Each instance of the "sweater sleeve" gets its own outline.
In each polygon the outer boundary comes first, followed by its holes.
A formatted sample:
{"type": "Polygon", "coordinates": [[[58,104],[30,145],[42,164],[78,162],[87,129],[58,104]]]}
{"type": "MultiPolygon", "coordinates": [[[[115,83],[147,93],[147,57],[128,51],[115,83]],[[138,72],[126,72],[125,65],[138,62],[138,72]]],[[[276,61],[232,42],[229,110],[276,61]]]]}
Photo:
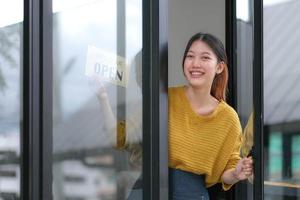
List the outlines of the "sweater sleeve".
{"type": "Polygon", "coordinates": [[[136,114],[125,120],[118,120],[117,125],[117,134],[116,142],[117,140],[116,148],[120,150],[125,149],[123,150],[128,150],[129,147],[130,149],[132,145],[140,144],[142,141],[142,127],[140,117],[140,113],[136,113],[136,114]]]}
{"type": "Polygon", "coordinates": [[[117,139],[116,148],[119,150],[124,150],[129,152],[130,158],[131,163],[136,165],[137,166],[141,166],[142,164],[142,145],[141,147],[142,139],[142,131],[138,129],[142,127],[140,126],[139,128],[135,122],[139,121],[138,120],[134,121],[130,120],[124,121],[126,120],[122,120],[117,122],[117,139]]]}
{"type": "MultiPolygon", "coordinates": [[[[240,132],[239,132],[235,142],[233,150],[227,163],[225,167],[224,172],[227,170],[231,169],[235,169],[236,166],[240,159],[241,159],[240,154],[241,147],[242,143],[242,136],[240,132]]],[[[222,180],[221,179],[222,185],[222,187],[224,190],[225,191],[229,190],[232,186],[232,184],[227,184],[222,180]]]]}
{"type": "Polygon", "coordinates": [[[120,150],[125,148],[126,134],[126,128],[125,124],[126,126],[125,120],[121,120],[117,122],[117,131],[116,129],[117,133],[116,148],[120,150]]]}

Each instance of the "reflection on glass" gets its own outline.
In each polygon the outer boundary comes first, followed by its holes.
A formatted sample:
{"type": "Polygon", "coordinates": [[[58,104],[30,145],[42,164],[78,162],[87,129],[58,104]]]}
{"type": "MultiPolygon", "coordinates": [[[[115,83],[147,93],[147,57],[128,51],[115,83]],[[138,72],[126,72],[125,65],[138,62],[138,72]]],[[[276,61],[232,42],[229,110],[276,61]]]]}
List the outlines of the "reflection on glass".
{"type": "MultiPolygon", "coordinates": [[[[242,146],[241,151],[242,156],[251,156],[251,152],[253,145],[253,78],[253,17],[252,12],[253,0],[241,1],[237,1],[237,25],[237,82],[237,109],[241,122],[243,129],[243,142],[242,146]]],[[[242,199],[253,200],[253,177],[248,179],[250,181],[245,181],[238,184],[237,189],[237,193],[236,199],[242,199]]]]}
{"type": "Polygon", "coordinates": [[[98,199],[109,200],[142,199],[142,150],[141,146],[142,140],[142,89],[141,85],[142,67],[141,63],[142,35],[142,1],[138,0],[119,1],[103,0],[83,1],[53,1],[53,8],[56,8],[53,18],[53,102],[53,155],[54,159],[53,168],[53,194],[55,200],[67,199],[94,200],[98,199]]]}
{"type": "Polygon", "coordinates": [[[300,21],[300,12],[299,14],[300,1],[294,0],[269,1],[265,0],[264,3],[264,97],[264,146],[265,159],[264,163],[265,179],[264,195],[266,200],[300,199],[300,180],[299,149],[300,143],[299,139],[300,133],[300,91],[295,89],[299,87],[300,72],[298,63],[300,49],[299,42],[300,32],[298,28],[300,21]]]}
{"type": "Polygon", "coordinates": [[[20,64],[21,62],[21,34],[23,27],[20,21],[22,21],[22,17],[23,2],[15,0],[10,2],[0,2],[0,9],[1,16],[0,23],[0,200],[13,199],[20,199],[20,138],[21,102],[22,101],[20,93],[21,74],[22,69],[20,64]],[[15,3],[13,7],[11,3],[15,3]]]}
{"type": "Polygon", "coordinates": [[[246,0],[237,0],[236,3],[236,15],[237,19],[241,20],[245,22],[249,21],[250,19],[250,15],[249,2],[248,0],[244,1],[246,0]]]}

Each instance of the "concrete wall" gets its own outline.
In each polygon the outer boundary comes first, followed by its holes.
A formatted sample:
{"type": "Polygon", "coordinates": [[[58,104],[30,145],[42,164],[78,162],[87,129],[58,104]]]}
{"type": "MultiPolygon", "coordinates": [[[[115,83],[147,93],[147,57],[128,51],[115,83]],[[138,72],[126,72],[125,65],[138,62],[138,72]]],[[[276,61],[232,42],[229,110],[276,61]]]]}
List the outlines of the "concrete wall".
{"type": "Polygon", "coordinates": [[[168,42],[169,48],[168,53],[169,51],[169,86],[181,85],[185,83],[185,79],[182,72],[182,58],[186,44],[191,36],[199,31],[211,33],[215,35],[222,40],[225,46],[225,0],[171,0],[169,2],[169,14],[168,18],[169,22],[168,36],[169,40],[168,42]]]}

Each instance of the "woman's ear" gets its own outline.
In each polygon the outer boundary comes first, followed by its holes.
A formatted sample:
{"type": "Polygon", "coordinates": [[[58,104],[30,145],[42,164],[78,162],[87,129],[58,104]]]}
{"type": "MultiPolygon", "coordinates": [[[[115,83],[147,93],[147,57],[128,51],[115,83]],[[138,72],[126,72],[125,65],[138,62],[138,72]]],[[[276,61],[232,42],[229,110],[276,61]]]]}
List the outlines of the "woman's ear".
{"type": "Polygon", "coordinates": [[[225,67],[225,63],[222,61],[219,63],[218,63],[216,71],[216,75],[217,74],[223,73],[221,72],[223,71],[225,67]]]}

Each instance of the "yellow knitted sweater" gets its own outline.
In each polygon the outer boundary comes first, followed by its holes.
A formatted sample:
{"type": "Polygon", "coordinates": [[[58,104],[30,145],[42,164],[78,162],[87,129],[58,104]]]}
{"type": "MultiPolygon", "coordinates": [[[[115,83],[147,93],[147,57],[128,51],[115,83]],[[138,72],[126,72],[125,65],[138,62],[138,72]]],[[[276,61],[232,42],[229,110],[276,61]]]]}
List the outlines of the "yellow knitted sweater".
{"type": "Polygon", "coordinates": [[[221,181],[224,190],[228,190],[232,186],[222,182],[221,177],[224,171],[235,167],[240,158],[240,148],[242,139],[240,122],[236,111],[223,101],[220,102],[215,110],[210,114],[206,116],[200,116],[193,111],[184,91],[184,87],[169,88],[169,167],[191,172],[197,174],[204,174],[205,178],[206,186],[209,187],[221,181]]]}

